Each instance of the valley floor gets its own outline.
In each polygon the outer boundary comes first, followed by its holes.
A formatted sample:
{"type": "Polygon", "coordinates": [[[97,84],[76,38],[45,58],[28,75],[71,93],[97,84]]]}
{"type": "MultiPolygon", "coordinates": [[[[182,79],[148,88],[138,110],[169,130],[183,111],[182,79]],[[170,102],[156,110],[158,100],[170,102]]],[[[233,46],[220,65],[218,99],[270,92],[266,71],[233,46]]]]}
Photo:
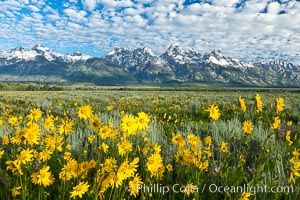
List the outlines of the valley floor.
{"type": "MultiPolygon", "coordinates": [[[[31,90],[54,89],[58,91],[0,91],[0,192],[2,197],[8,199],[71,199],[75,198],[92,199],[245,199],[300,199],[300,146],[298,133],[300,132],[300,89],[242,88],[193,88],[171,87],[103,87],[78,85],[65,87],[59,86],[30,86],[31,90]]],[[[25,85],[4,85],[12,90],[29,88],[25,85]]]]}

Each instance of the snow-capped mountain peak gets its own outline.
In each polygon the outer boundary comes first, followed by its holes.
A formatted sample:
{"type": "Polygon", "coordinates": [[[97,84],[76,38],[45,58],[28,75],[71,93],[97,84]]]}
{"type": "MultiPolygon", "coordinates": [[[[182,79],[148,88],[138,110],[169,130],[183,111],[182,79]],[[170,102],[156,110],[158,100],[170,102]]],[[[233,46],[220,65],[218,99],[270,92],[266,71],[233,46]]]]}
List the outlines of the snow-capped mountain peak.
{"type": "MultiPolygon", "coordinates": [[[[196,49],[190,48],[182,48],[178,43],[174,43],[161,55],[158,57],[147,47],[137,48],[131,51],[125,48],[116,48],[101,58],[97,58],[86,61],[91,57],[76,50],[73,54],[60,54],[48,48],[41,45],[37,45],[29,49],[21,47],[6,51],[0,51],[0,73],[9,74],[13,80],[17,73],[22,81],[25,73],[30,81],[30,76],[41,76],[43,81],[50,76],[57,77],[59,81],[66,74],[70,77],[80,77],[77,79],[65,79],[68,81],[89,80],[97,74],[105,74],[102,70],[108,70],[109,77],[113,77],[118,82],[120,78],[114,75],[114,71],[117,70],[126,77],[130,76],[138,82],[153,83],[181,83],[186,82],[191,83],[195,82],[216,83],[221,83],[246,86],[300,86],[300,66],[285,62],[273,61],[266,63],[246,63],[230,57],[224,56],[220,50],[215,50],[202,56],[196,49]],[[102,73],[97,73],[98,69],[102,73]],[[86,76],[86,72],[91,73],[86,76]]],[[[97,83],[103,84],[103,79],[100,75],[97,83]]],[[[1,74],[0,79],[5,80],[1,74]]]]}
{"type": "Polygon", "coordinates": [[[9,60],[23,60],[27,61],[35,59],[36,56],[38,55],[36,51],[26,49],[20,46],[11,50],[6,52],[7,53],[3,53],[3,57],[6,57],[8,61],[9,60]]]}
{"type": "Polygon", "coordinates": [[[20,46],[8,51],[1,51],[0,54],[0,58],[3,58],[10,62],[9,63],[13,62],[28,61],[32,61],[36,59],[38,57],[44,57],[46,60],[51,61],[58,60],[56,59],[62,60],[68,62],[75,62],[80,60],[84,60],[84,61],[92,57],[90,56],[81,54],[79,51],[75,52],[71,55],[66,55],[58,53],[40,44],[37,44],[30,49],[26,49],[26,48],[20,46]]]}
{"type": "Polygon", "coordinates": [[[40,44],[35,45],[32,49],[34,51],[38,53],[38,55],[43,56],[49,61],[52,61],[58,58],[62,58],[64,55],[58,53],[40,44]]]}
{"type": "Polygon", "coordinates": [[[122,54],[126,54],[130,52],[127,48],[121,48],[119,47],[114,49],[109,53],[107,54],[109,55],[113,55],[118,54],[116,55],[122,54]]]}
{"type": "Polygon", "coordinates": [[[47,52],[52,51],[50,49],[40,44],[38,44],[36,45],[31,49],[39,53],[47,52]]]}
{"type": "Polygon", "coordinates": [[[223,55],[220,49],[214,49],[211,53],[211,55],[213,55],[217,57],[223,57],[223,55]]]}
{"type": "Polygon", "coordinates": [[[74,56],[82,56],[83,54],[79,51],[78,50],[76,51],[71,55],[74,56]]]}
{"type": "Polygon", "coordinates": [[[210,63],[223,66],[227,66],[231,64],[230,59],[224,56],[223,56],[221,51],[217,49],[213,50],[211,53],[204,55],[204,57],[203,58],[206,63],[210,63]]]}
{"type": "Polygon", "coordinates": [[[158,58],[157,57],[151,50],[151,49],[147,47],[142,47],[144,48],[137,48],[132,51],[131,51],[126,48],[116,48],[111,51],[104,56],[103,55],[103,59],[107,60],[112,63],[117,65],[122,66],[128,71],[128,67],[135,66],[139,64],[149,62],[149,61],[156,62],[158,58]]]}
{"type": "Polygon", "coordinates": [[[248,63],[244,63],[236,59],[232,59],[231,57],[227,57],[223,55],[222,51],[218,49],[214,49],[211,53],[203,55],[203,61],[206,63],[210,63],[212,64],[221,66],[226,67],[231,67],[243,69],[243,70],[250,67],[253,67],[253,65],[248,63]]]}
{"type": "Polygon", "coordinates": [[[175,57],[179,55],[183,55],[185,52],[185,50],[178,44],[180,43],[173,43],[175,44],[171,44],[165,53],[169,56],[171,56],[175,57]]]}
{"type": "Polygon", "coordinates": [[[123,66],[126,61],[131,55],[131,51],[130,51],[126,48],[114,48],[113,50],[108,53],[104,56],[103,57],[104,59],[109,61],[114,64],[121,66],[123,66]]]}
{"type": "Polygon", "coordinates": [[[156,56],[152,51],[151,49],[147,47],[143,47],[142,49],[145,54],[148,54],[152,56],[156,56]]]}
{"type": "Polygon", "coordinates": [[[137,48],[135,49],[131,52],[132,56],[137,56],[139,55],[148,57],[152,57],[156,56],[152,51],[151,49],[147,47],[142,47],[144,48],[137,48]]]}
{"type": "Polygon", "coordinates": [[[161,55],[160,57],[161,59],[166,61],[167,62],[172,62],[180,64],[184,64],[195,63],[199,62],[201,58],[201,54],[194,49],[190,49],[186,50],[182,48],[179,44],[180,43],[175,43],[171,45],[170,45],[166,52],[161,55]]]}
{"type": "Polygon", "coordinates": [[[82,60],[85,61],[90,58],[92,58],[91,56],[83,54],[79,51],[78,50],[73,53],[74,54],[68,55],[64,55],[63,57],[65,61],[70,62],[74,62],[82,60]]]}
{"type": "Polygon", "coordinates": [[[21,52],[25,51],[25,48],[21,46],[19,46],[9,51],[10,52],[21,52]]]}

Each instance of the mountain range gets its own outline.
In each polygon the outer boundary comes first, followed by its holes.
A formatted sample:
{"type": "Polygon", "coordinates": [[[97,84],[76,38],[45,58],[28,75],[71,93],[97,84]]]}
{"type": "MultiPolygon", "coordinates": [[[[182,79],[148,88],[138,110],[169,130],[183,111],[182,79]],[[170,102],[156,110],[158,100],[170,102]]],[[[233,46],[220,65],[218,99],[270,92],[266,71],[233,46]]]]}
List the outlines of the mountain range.
{"type": "Polygon", "coordinates": [[[94,57],[82,54],[78,50],[72,54],[60,54],[42,45],[36,45],[31,49],[26,49],[22,47],[18,47],[7,51],[0,51],[0,81],[13,82],[22,82],[63,83],[89,82],[99,85],[153,84],[178,84],[187,83],[189,84],[198,83],[231,86],[296,87],[300,87],[300,66],[292,63],[276,61],[264,63],[247,63],[230,57],[224,56],[220,50],[214,50],[209,53],[201,54],[194,48],[186,49],[182,48],[178,43],[173,43],[165,52],[160,55],[156,55],[147,47],[139,48],[132,50],[125,48],[115,48],[102,57],[94,57]]]}

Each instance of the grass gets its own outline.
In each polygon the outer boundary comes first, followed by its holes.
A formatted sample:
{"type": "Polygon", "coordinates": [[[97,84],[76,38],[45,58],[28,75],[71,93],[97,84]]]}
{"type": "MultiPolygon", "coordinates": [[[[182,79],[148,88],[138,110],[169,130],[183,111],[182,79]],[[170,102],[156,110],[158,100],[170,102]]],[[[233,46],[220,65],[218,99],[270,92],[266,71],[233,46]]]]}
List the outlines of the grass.
{"type": "Polygon", "coordinates": [[[75,86],[63,91],[0,91],[0,122],[0,147],[3,154],[0,160],[0,173],[1,197],[8,199],[71,199],[76,187],[82,183],[88,184],[87,192],[83,188],[74,198],[96,199],[241,199],[244,194],[245,199],[296,199],[300,198],[299,187],[300,181],[297,173],[300,168],[298,152],[299,147],[300,115],[300,97],[298,89],[226,88],[190,88],[122,87],[103,87],[89,86],[89,90],[75,90],[82,86],[75,86]],[[39,126],[38,143],[31,145],[23,139],[14,144],[13,140],[21,130],[27,133],[34,124],[39,126]],[[48,165],[55,180],[48,186],[36,184],[32,179],[32,175],[48,165]],[[144,129],[138,128],[130,133],[123,128],[129,125],[125,121],[126,116],[132,116],[130,123],[137,127],[140,112],[145,112],[149,121],[144,129]],[[8,166],[7,162],[21,160],[20,153],[27,149],[32,150],[32,157],[20,165],[23,175],[8,166]],[[212,120],[207,109],[212,104],[218,105],[220,116],[219,120],[212,120]],[[60,175],[65,167],[73,163],[72,158],[77,162],[69,169],[75,171],[70,179],[66,180],[60,175]],[[60,132],[62,123],[67,118],[72,121],[72,131],[68,134],[60,132]],[[84,119],[79,116],[78,111],[89,104],[94,112],[84,119]],[[263,112],[257,112],[254,96],[259,93],[264,105],[263,112]],[[276,112],[275,98],[284,97],[284,111],[276,112]],[[38,108],[42,113],[41,118],[29,121],[28,117],[34,108],[38,108]],[[247,119],[253,123],[253,131],[247,135],[243,130],[243,124],[247,119]],[[54,140],[60,138],[61,149],[47,146],[48,139],[54,140]],[[44,161],[36,155],[46,150],[52,151],[50,157],[44,161]],[[247,106],[246,113],[241,110],[238,99],[239,95],[243,97],[247,106]],[[45,123],[48,116],[53,116],[53,128],[47,129],[45,123]],[[122,154],[119,147],[125,139],[130,147],[122,154]],[[122,167],[134,161],[138,160],[132,171],[122,167]],[[96,131],[91,124],[95,117],[101,121],[96,131]],[[281,121],[278,128],[271,128],[277,115],[281,121]],[[105,167],[110,158],[117,162],[109,168],[105,167]],[[18,120],[15,125],[10,120],[16,116],[18,120]],[[269,192],[258,190],[264,186],[269,192]],[[85,163],[87,167],[85,172],[81,167],[85,163]],[[119,171],[123,170],[128,171],[127,176],[119,171]],[[103,145],[109,146],[107,152],[103,145]],[[290,139],[286,136],[290,130],[290,139]],[[247,191],[240,188],[249,187],[247,191]],[[154,165],[151,169],[152,157],[154,165]],[[140,184],[136,184],[139,176],[140,184]],[[229,189],[226,193],[223,188],[229,189]],[[8,138],[9,142],[3,142],[8,138]],[[279,190],[274,192],[273,188],[279,190]],[[135,194],[134,189],[138,189],[135,194]]]}

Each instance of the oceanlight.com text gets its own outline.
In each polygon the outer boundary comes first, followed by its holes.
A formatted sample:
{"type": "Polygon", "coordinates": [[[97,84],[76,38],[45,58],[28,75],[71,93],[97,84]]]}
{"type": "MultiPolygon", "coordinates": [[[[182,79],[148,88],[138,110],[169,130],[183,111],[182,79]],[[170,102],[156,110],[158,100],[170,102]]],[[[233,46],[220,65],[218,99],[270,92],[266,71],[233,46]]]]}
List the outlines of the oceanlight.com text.
{"type": "Polygon", "coordinates": [[[203,193],[208,191],[211,193],[240,193],[247,192],[252,194],[250,195],[254,195],[257,193],[292,193],[294,192],[294,188],[290,186],[273,186],[261,185],[249,186],[246,184],[238,186],[224,186],[213,184],[204,184],[201,188],[196,185],[189,184],[187,185],[176,184],[172,185],[152,184],[148,185],[142,184],[137,186],[139,191],[139,192],[146,193],[157,193],[166,194],[174,192],[175,193],[184,193],[188,191],[190,192],[188,193],[203,193]]]}
{"type": "Polygon", "coordinates": [[[206,183],[203,187],[203,191],[207,189],[211,193],[238,193],[249,192],[253,195],[257,193],[293,193],[294,191],[293,187],[289,186],[275,186],[259,185],[249,186],[246,184],[239,186],[219,186],[215,184],[206,185],[206,183]]]}

